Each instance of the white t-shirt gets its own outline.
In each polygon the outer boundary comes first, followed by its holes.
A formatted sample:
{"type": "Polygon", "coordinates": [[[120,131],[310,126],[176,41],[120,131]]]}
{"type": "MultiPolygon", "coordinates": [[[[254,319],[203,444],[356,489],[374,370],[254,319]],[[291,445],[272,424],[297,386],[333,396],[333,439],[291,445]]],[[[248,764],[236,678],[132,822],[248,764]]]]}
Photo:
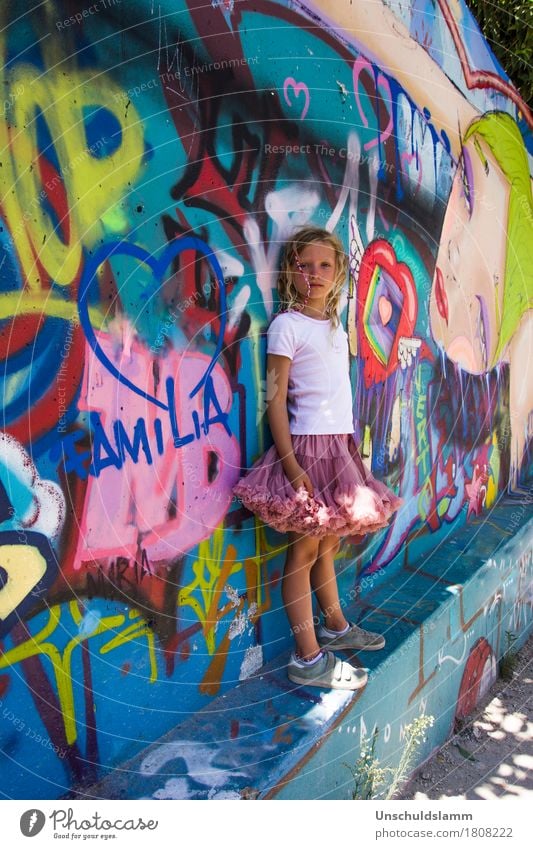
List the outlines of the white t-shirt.
{"type": "Polygon", "coordinates": [[[282,355],[292,359],[289,371],[287,403],[289,418],[290,434],[334,434],[353,433],[353,404],[349,368],[349,354],[347,333],[341,325],[332,331],[330,321],[312,318],[295,311],[279,314],[272,320],[267,333],[267,353],[282,355]]]}

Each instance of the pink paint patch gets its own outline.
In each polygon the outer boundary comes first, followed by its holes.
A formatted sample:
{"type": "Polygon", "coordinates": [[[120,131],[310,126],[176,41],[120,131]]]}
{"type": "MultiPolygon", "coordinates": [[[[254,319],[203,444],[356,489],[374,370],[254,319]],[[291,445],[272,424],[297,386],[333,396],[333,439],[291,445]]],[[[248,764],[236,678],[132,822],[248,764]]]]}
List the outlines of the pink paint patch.
{"type": "Polygon", "coordinates": [[[304,119],[308,111],[310,103],[310,95],[308,87],[306,83],[298,82],[292,77],[287,77],[284,82],[283,89],[285,101],[289,107],[293,105],[288,96],[288,89],[293,89],[297,99],[302,91],[305,97],[305,103],[300,116],[300,120],[304,119]]]}
{"type": "Polygon", "coordinates": [[[353,83],[355,99],[359,114],[364,126],[369,129],[370,122],[362,103],[359,92],[360,84],[360,77],[363,71],[367,72],[374,84],[374,92],[372,97],[365,96],[365,105],[368,99],[368,108],[372,113],[373,123],[375,123],[376,137],[363,144],[364,150],[369,150],[373,147],[378,146],[391,136],[393,129],[393,120],[390,105],[392,101],[392,95],[389,82],[385,76],[380,72],[376,76],[373,66],[363,57],[359,57],[355,62],[353,68],[353,83]],[[387,125],[383,131],[380,126],[380,117],[382,112],[387,114],[387,125]],[[383,96],[379,98],[380,89],[383,96]],[[373,110],[375,104],[377,115],[373,110]]]}
{"type": "Polygon", "coordinates": [[[390,300],[384,296],[380,296],[378,303],[378,309],[381,320],[383,325],[387,325],[391,318],[392,314],[392,306],[390,300]]]}
{"type": "Polygon", "coordinates": [[[448,357],[470,373],[476,373],[479,369],[473,348],[470,340],[465,336],[457,336],[447,348],[448,357]]]}
{"type": "MultiPolygon", "coordinates": [[[[231,489],[240,465],[239,441],[228,434],[220,420],[210,425],[206,435],[200,427],[195,436],[193,421],[203,421],[203,391],[190,398],[191,392],[205,374],[211,358],[204,354],[172,351],[166,357],[154,357],[146,346],[134,341],[128,355],[116,350],[109,335],[98,332],[98,341],[106,356],[129,381],[144,388],[148,394],[159,398],[168,378],[174,380],[176,419],[185,443],[176,448],[169,414],[143,399],[114,378],[87,347],[84,377],[78,408],[100,412],[100,420],[112,450],[120,455],[113,427],[119,422],[130,443],[142,434],[133,457],[126,451],[118,469],[114,462],[103,461],[98,477],[89,477],[80,533],[76,563],[120,556],[147,562],[148,571],[155,564],[175,561],[202,540],[209,538],[222,521],[231,504],[231,489]]],[[[212,385],[221,410],[228,412],[232,402],[231,387],[222,368],[217,363],[211,373],[212,385]]]]}

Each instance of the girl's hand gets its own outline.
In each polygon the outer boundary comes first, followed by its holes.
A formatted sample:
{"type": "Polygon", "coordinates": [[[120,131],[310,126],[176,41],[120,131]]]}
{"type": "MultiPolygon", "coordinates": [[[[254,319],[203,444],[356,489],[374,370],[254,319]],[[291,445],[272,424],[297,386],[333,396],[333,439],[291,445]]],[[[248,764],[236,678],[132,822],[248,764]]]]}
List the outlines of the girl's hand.
{"type": "Polygon", "coordinates": [[[301,466],[296,466],[287,476],[292,486],[296,491],[302,484],[310,496],[313,496],[314,492],[314,487],[308,475],[301,466]]]}

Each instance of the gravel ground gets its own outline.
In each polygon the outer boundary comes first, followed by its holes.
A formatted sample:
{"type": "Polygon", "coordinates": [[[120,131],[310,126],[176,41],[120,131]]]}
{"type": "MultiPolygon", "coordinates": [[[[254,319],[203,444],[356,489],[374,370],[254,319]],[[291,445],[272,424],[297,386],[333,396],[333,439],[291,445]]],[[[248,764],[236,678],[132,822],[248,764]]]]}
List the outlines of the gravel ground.
{"type": "Polygon", "coordinates": [[[510,680],[498,679],[473,714],[465,719],[454,735],[413,775],[399,799],[430,799],[457,798],[477,800],[488,800],[498,798],[521,798],[533,801],[533,723],[530,719],[533,693],[533,634],[517,654],[517,662],[510,680]]]}

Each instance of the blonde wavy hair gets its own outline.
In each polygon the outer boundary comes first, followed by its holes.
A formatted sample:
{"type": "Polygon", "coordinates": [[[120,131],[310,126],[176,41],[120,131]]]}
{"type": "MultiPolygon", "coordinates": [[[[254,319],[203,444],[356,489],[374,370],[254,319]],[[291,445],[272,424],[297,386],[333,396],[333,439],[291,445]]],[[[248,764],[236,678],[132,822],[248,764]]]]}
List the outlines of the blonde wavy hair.
{"type": "Polygon", "coordinates": [[[338,310],[342,289],[347,279],[348,265],[348,260],[339,237],[335,234],[323,229],[313,226],[308,226],[299,230],[286,242],[280,258],[280,271],[278,279],[278,290],[280,301],[279,313],[302,306],[294,281],[296,258],[308,245],[318,242],[322,242],[332,247],[335,251],[336,273],[334,286],[326,298],[325,310],[333,328],[339,327],[340,321],[338,310]]]}

